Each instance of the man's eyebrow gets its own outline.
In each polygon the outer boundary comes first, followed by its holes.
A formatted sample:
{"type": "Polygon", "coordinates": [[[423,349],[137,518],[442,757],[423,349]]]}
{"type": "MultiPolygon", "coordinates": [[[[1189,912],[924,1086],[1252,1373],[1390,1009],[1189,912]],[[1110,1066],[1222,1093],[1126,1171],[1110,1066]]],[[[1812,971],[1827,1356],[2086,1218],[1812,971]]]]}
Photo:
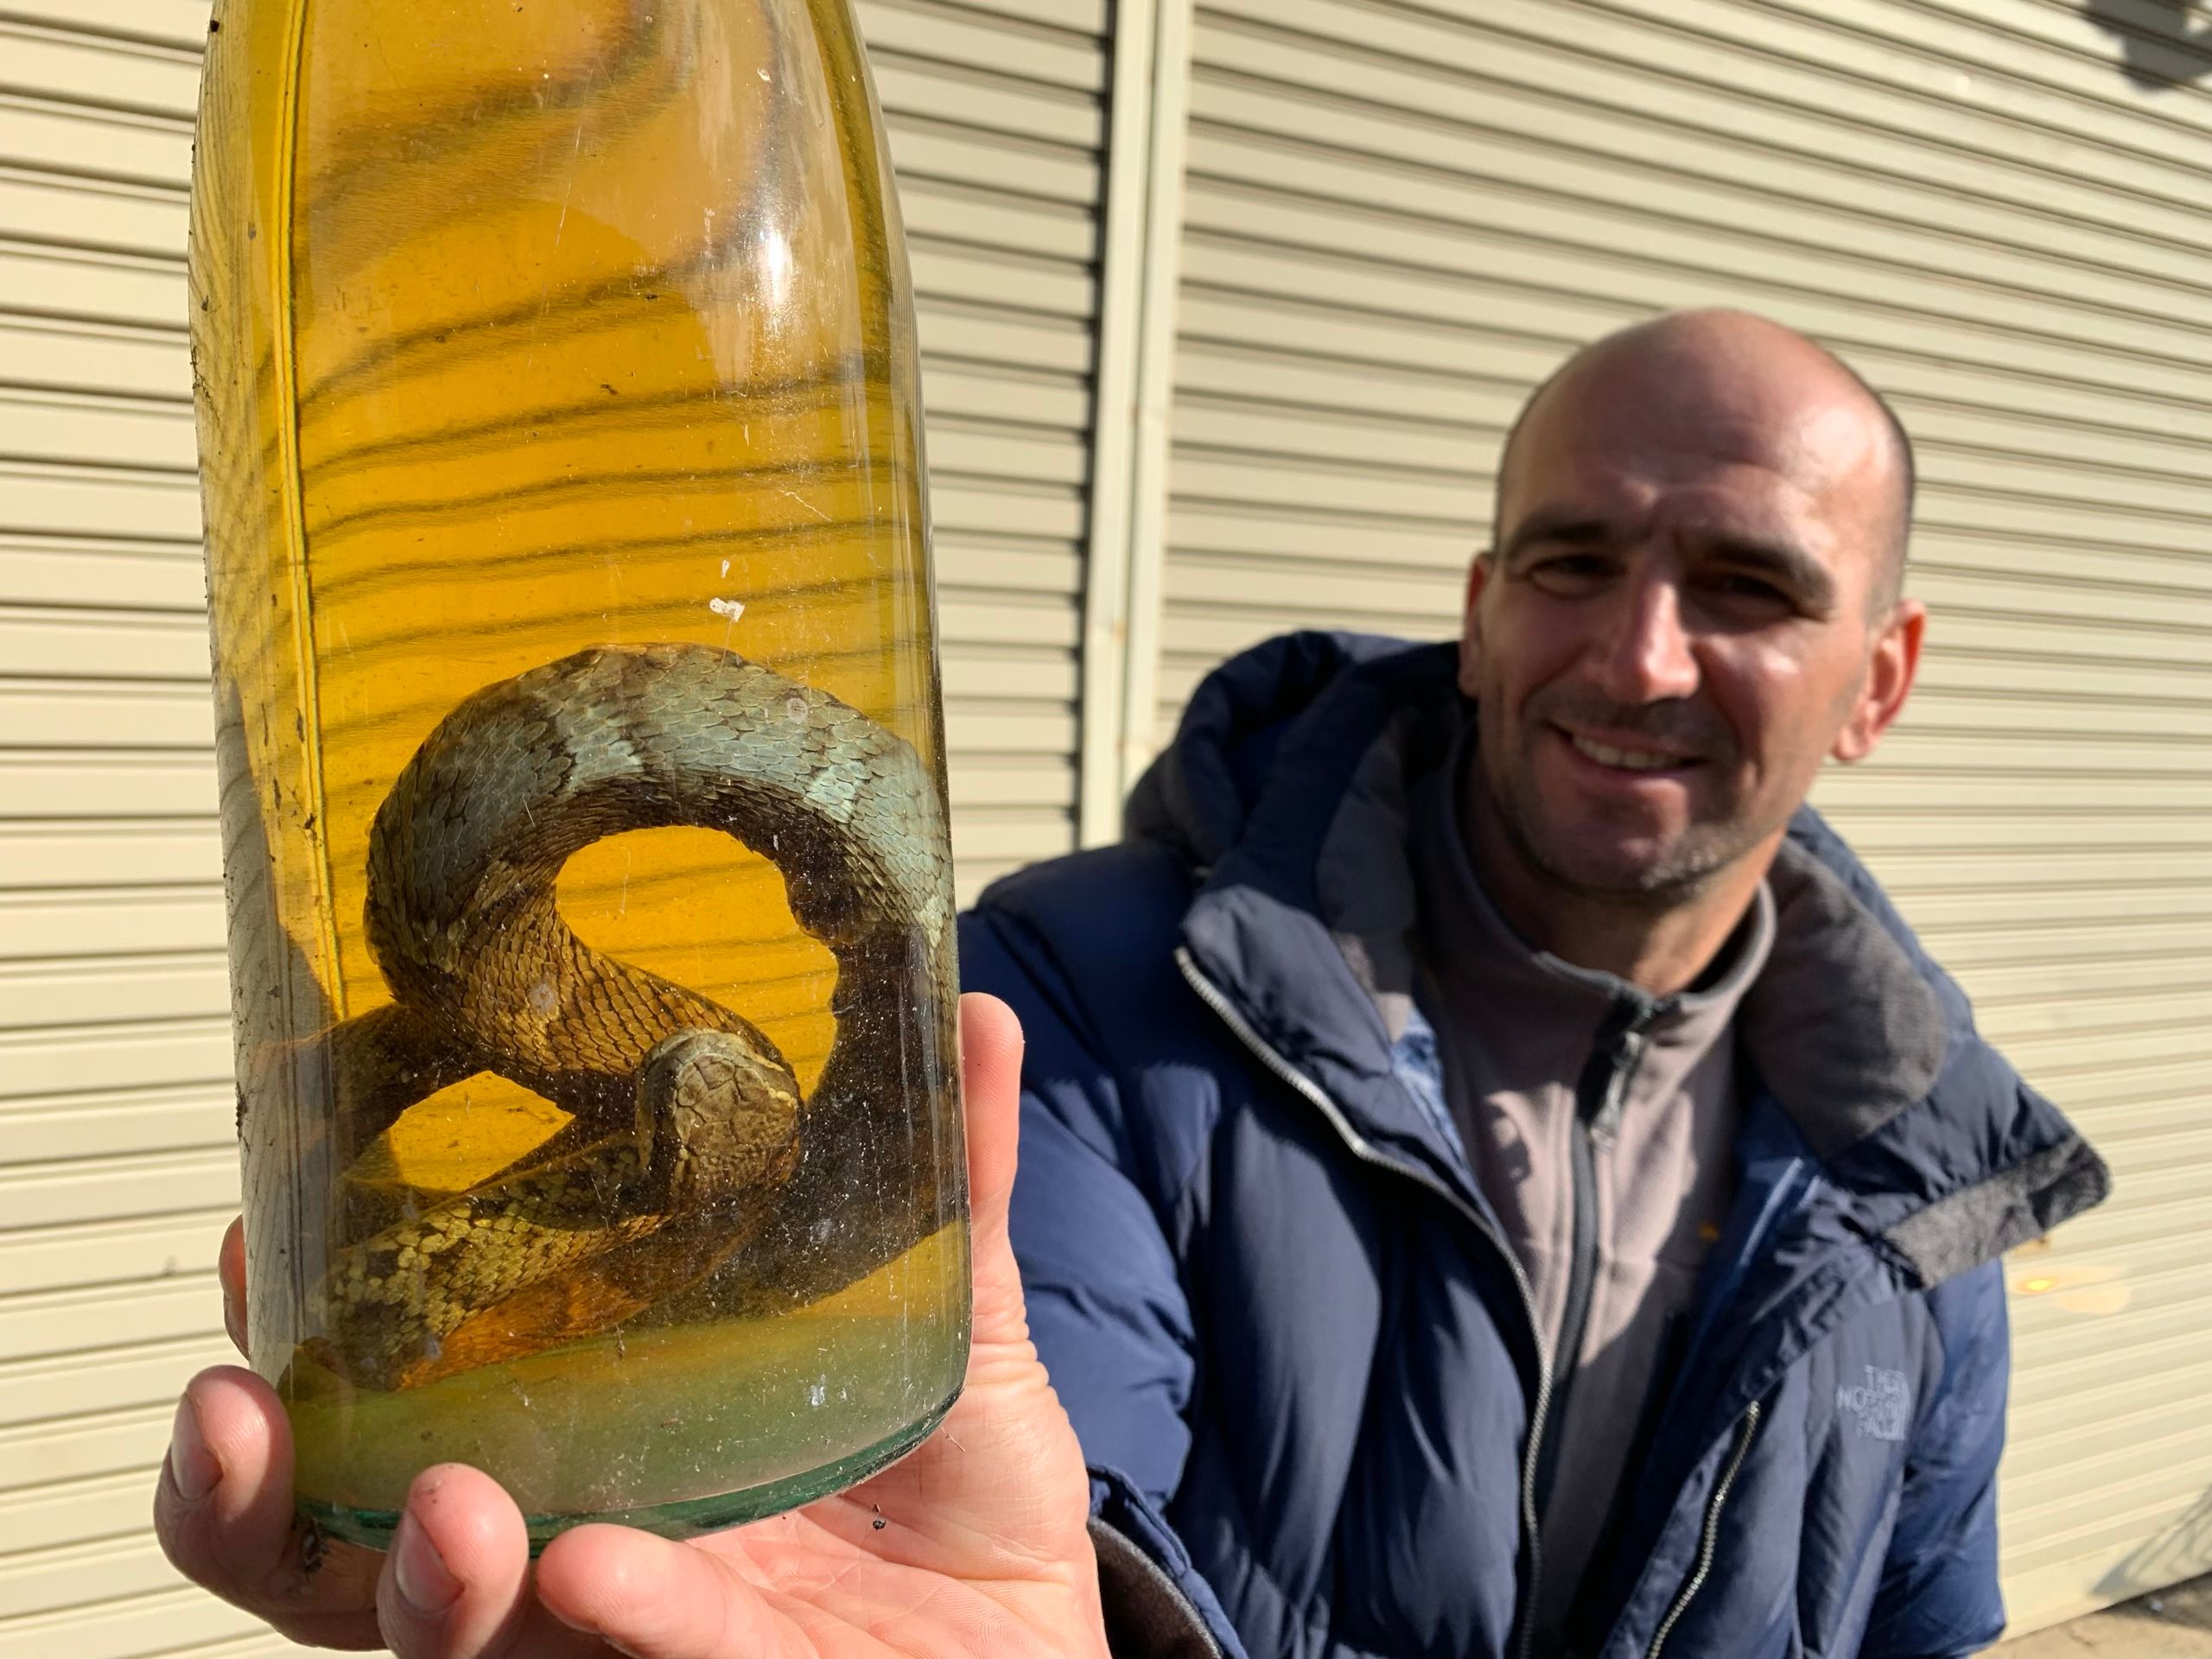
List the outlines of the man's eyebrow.
{"type": "Polygon", "coordinates": [[[1707,544],[1713,556],[1738,569],[1773,576],[1806,604],[1816,608],[1832,607],[1836,599],[1835,580],[1822,563],[1794,543],[1735,536],[1713,537],[1707,544]]]}
{"type": "Polygon", "coordinates": [[[1608,542],[1614,534],[1611,524],[1602,518],[1539,513],[1524,521],[1501,549],[1501,558],[1509,561],[1528,547],[1541,543],[1574,546],[1599,546],[1608,542]]]}

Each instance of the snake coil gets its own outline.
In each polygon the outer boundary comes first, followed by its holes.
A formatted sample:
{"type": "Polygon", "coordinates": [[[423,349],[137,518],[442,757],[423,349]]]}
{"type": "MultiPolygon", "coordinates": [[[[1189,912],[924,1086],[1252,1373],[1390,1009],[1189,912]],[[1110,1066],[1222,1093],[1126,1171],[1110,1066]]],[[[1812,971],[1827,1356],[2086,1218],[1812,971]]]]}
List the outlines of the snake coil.
{"type": "Polygon", "coordinates": [[[699,1281],[730,1259],[752,1303],[810,1300],[880,1265],[958,1212],[959,1148],[920,1144],[950,1084],[950,886],[938,784],[909,744],[849,705],[722,649],[658,644],[589,650],[479,690],[446,715],[403,771],[376,817],[368,849],[367,942],[394,1002],[333,1029],[337,1161],[346,1164],[410,1105],[461,1077],[490,1070],[556,1102],[575,1120],[529,1159],[466,1192],[417,1196],[369,1229],[346,1224],[309,1312],[314,1358],[362,1386],[403,1389],[604,1331],[699,1281]],[[794,918],[836,959],[836,1039],[813,1096],[803,1101],[791,1066],[757,1027],[721,1005],[592,949],[559,916],[555,883],[570,856],[605,836],[668,825],[721,830],[779,867],[794,918]]]}

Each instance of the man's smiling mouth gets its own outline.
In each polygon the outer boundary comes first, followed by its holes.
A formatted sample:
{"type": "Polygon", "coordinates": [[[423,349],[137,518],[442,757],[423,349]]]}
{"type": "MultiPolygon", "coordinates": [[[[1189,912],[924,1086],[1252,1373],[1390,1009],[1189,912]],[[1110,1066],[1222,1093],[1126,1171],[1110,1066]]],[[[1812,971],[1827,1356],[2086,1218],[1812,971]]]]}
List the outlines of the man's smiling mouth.
{"type": "Polygon", "coordinates": [[[1679,769],[1694,764],[1694,758],[1675,753],[1637,748],[1620,748],[1570,732],[1564,733],[1569,743],[1577,752],[1586,758],[1607,766],[1630,771],[1655,771],[1679,769]]]}

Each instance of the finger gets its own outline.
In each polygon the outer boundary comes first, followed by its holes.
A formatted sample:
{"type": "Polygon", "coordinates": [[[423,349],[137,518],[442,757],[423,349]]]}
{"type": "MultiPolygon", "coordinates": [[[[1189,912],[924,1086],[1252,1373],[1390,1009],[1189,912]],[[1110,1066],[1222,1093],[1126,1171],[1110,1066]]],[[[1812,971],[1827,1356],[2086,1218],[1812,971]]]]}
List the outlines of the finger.
{"type": "Polygon", "coordinates": [[[241,1356],[249,1355],[246,1316],[245,1260],[243,1221],[241,1217],[232,1219],[219,1248],[218,1268],[224,1297],[224,1316],[226,1331],[241,1356]]]}
{"type": "Polygon", "coordinates": [[[511,1497],[488,1475],[465,1465],[448,1464],[426,1470],[413,1481],[376,1598],[385,1641],[401,1659],[565,1659],[606,1653],[601,1644],[550,1618],[532,1603],[526,1523],[511,1497]]]}
{"type": "Polygon", "coordinates": [[[373,1588],[380,1558],[369,1550],[324,1539],[295,1516],[291,1438],[281,1404],[267,1384],[249,1371],[226,1367],[203,1373],[189,1385],[178,1408],[170,1450],[162,1469],[155,1500],[155,1528],[165,1552],[183,1573],[219,1596],[259,1616],[296,1641],[356,1649],[381,1646],[373,1611],[373,1588]]]}
{"type": "Polygon", "coordinates": [[[1016,1171],[1023,1037],[1017,1018],[1005,1003],[984,994],[968,994],[960,999],[963,1087],[968,1151],[976,1300],[975,1336],[978,1342],[1020,1341],[1026,1337],[1019,1273],[1007,1239],[1007,1211],[1016,1171]]]}
{"type": "Polygon", "coordinates": [[[595,1637],[632,1659],[753,1659],[789,1650],[802,1651],[795,1630],[724,1561],[706,1551],[624,1528],[594,1524],[563,1535],[548,1546],[537,1567],[537,1593],[543,1606],[573,1630],[595,1637]]]}

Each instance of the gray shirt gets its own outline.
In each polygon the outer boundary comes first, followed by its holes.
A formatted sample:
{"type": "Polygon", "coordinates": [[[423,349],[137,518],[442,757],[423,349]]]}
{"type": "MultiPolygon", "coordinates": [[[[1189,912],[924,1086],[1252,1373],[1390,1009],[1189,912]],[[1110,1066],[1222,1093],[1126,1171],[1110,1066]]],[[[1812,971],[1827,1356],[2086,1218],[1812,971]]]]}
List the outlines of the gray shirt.
{"type": "Polygon", "coordinates": [[[1419,999],[1438,1035],[1447,1098],[1478,1182],[1529,1281],[1560,1404],[1548,1427],[1549,1486],[1540,1516],[1543,1563],[1536,1612],[1539,1633],[1555,1641],[1623,1484],[1626,1460],[1660,1370],[1670,1327],[1687,1309],[1733,1191],[1733,1147],[1741,1114],[1732,1025],[1741,995],[1764,967],[1774,937],[1774,902],[1766,887],[1712,969],[1691,991],[1656,1000],[1610,975],[1581,969],[1526,944],[1498,914],[1473,873],[1459,820],[1459,765],[1426,779],[1409,804],[1419,917],[1419,999]],[[1592,1053],[1625,1019],[1635,1034],[1598,1068],[1606,1103],[1592,1122],[1592,1053]],[[1588,1217],[1577,1229],[1577,1138],[1586,1136],[1588,1217]],[[1573,1356],[1560,1352],[1570,1321],[1581,1326],[1573,1356]]]}

